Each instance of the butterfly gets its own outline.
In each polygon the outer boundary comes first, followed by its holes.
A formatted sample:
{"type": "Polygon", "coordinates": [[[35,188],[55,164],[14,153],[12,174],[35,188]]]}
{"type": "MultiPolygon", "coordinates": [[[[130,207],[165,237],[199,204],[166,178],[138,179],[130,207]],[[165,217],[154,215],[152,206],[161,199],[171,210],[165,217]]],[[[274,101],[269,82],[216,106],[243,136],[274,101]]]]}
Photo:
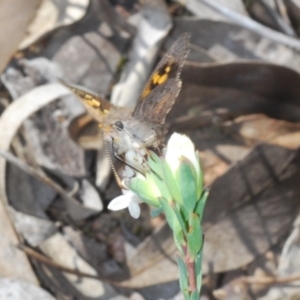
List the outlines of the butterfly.
{"type": "Polygon", "coordinates": [[[144,88],[137,104],[133,112],[126,108],[117,107],[94,93],[89,92],[78,86],[70,84],[64,81],[61,82],[65,85],[79,97],[87,110],[98,123],[105,140],[113,144],[115,155],[120,156],[131,150],[138,152],[150,148],[159,148],[164,134],[163,124],[168,113],[171,109],[178,95],[181,88],[180,74],[182,70],[184,62],[188,52],[189,34],[185,33],[178,38],[157,65],[144,88]]]}

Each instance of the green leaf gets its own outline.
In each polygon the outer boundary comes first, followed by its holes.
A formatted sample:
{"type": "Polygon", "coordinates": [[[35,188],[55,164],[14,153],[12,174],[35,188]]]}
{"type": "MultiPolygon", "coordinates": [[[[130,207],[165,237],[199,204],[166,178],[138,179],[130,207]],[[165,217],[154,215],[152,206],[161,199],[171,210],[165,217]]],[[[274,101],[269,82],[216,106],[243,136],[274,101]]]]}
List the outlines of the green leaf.
{"type": "Polygon", "coordinates": [[[195,259],[200,251],[202,247],[203,241],[203,236],[202,229],[200,221],[199,216],[194,213],[190,215],[189,224],[189,228],[187,236],[188,244],[188,250],[190,254],[191,258],[195,259]]]}
{"type": "Polygon", "coordinates": [[[197,283],[197,289],[200,295],[202,284],[202,265],[203,249],[198,253],[197,257],[196,255],[195,264],[196,279],[197,283]]]}
{"type": "Polygon", "coordinates": [[[168,166],[167,162],[162,160],[162,166],[163,170],[164,180],[173,199],[178,203],[183,204],[181,194],[173,173],[172,172],[169,165],[168,166]]]}
{"type": "Polygon", "coordinates": [[[156,187],[159,191],[161,195],[165,200],[170,201],[172,200],[172,197],[167,186],[166,185],[161,179],[157,177],[155,173],[151,172],[150,172],[146,174],[146,181],[147,181],[156,187]]]}
{"type": "Polygon", "coordinates": [[[180,229],[186,236],[187,234],[187,228],[186,224],[188,224],[188,218],[187,220],[182,218],[183,214],[181,212],[178,208],[175,202],[172,207],[173,207],[174,212],[176,215],[178,222],[180,225],[180,229]]]}
{"type": "Polygon", "coordinates": [[[173,231],[173,236],[175,244],[178,250],[181,254],[182,255],[184,255],[184,252],[183,247],[186,247],[186,243],[182,232],[181,234],[179,233],[175,234],[173,231]]]}
{"type": "Polygon", "coordinates": [[[207,198],[209,193],[208,192],[207,190],[204,190],[199,201],[197,203],[195,209],[195,213],[199,216],[200,220],[200,222],[202,222],[204,211],[206,203],[207,198]]]}
{"type": "Polygon", "coordinates": [[[190,296],[190,298],[188,299],[193,300],[199,300],[200,299],[200,295],[199,295],[198,291],[194,291],[190,296]]]}
{"type": "Polygon", "coordinates": [[[199,199],[201,194],[203,193],[203,181],[204,183],[203,176],[203,172],[200,159],[199,153],[197,150],[195,153],[197,160],[199,164],[199,172],[200,170],[199,178],[197,178],[197,199],[199,199]]]}
{"type": "Polygon", "coordinates": [[[187,245],[184,237],[185,236],[184,232],[182,228],[182,224],[179,222],[178,221],[177,217],[175,220],[174,218],[173,228],[174,240],[179,241],[176,244],[177,248],[180,250],[182,250],[182,247],[187,245]],[[179,244],[179,248],[178,246],[179,244]]]}
{"type": "Polygon", "coordinates": [[[182,258],[180,257],[177,258],[177,259],[179,270],[179,278],[180,288],[182,292],[186,299],[188,299],[189,295],[189,287],[188,276],[186,266],[182,258]]]}
{"type": "Polygon", "coordinates": [[[145,180],[136,177],[132,179],[131,179],[129,183],[129,188],[133,191],[144,201],[148,204],[154,206],[154,207],[158,207],[159,205],[159,201],[157,197],[158,196],[153,193],[153,186],[150,184],[145,180]]]}
{"type": "Polygon", "coordinates": [[[162,163],[161,162],[161,159],[159,157],[155,152],[151,151],[149,151],[150,155],[149,158],[150,158],[158,164],[162,163]]]}
{"type": "Polygon", "coordinates": [[[149,165],[151,170],[156,173],[156,174],[162,178],[163,176],[163,172],[162,168],[161,159],[152,151],[150,151],[150,154],[148,158],[148,165],[149,165]]]}
{"type": "Polygon", "coordinates": [[[182,218],[187,225],[188,223],[188,222],[190,214],[186,209],[185,207],[180,207],[180,211],[182,218]]]}
{"type": "Polygon", "coordinates": [[[183,159],[180,164],[178,169],[176,178],[182,198],[184,207],[189,213],[193,212],[196,205],[197,198],[196,181],[195,183],[196,178],[196,174],[195,174],[193,166],[188,160],[184,159],[183,159]]]}
{"type": "Polygon", "coordinates": [[[173,232],[174,230],[174,219],[178,219],[177,218],[173,210],[170,206],[169,202],[161,198],[159,200],[164,212],[168,223],[172,230],[173,232]]]}
{"type": "Polygon", "coordinates": [[[158,216],[163,212],[163,208],[162,207],[158,207],[154,209],[152,209],[150,213],[151,213],[151,217],[154,218],[158,216]]]}
{"type": "Polygon", "coordinates": [[[173,232],[174,238],[176,240],[176,244],[179,250],[183,247],[181,246],[186,246],[186,244],[182,230],[181,224],[179,222],[176,214],[172,206],[173,203],[168,202],[165,200],[161,198],[160,201],[161,205],[166,216],[167,221],[173,232]]]}

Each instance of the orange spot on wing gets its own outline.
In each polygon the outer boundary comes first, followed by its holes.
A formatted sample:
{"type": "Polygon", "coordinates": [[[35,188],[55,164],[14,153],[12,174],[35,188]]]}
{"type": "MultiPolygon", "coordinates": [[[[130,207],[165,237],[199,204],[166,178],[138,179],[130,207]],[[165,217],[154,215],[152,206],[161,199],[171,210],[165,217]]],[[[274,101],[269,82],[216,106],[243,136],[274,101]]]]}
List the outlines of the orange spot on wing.
{"type": "Polygon", "coordinates": [[[168,66],[163,70],[164,72],[163,74],[159,74],[163,72],[155,72],[152,76],[151,80],[147,86],[145,88],[142,94],[142,98],[144,98],[158,85],[160,85],[167,81],[169,77],[168,73],[170,73],[172,67],[168,66]]]}

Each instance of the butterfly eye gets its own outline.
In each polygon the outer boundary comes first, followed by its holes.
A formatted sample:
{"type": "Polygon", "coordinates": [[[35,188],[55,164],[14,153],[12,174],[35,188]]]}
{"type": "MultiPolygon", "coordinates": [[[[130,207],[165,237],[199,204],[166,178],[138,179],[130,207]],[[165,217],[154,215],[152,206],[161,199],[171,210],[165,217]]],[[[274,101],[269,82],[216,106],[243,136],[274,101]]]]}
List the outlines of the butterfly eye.
{"type": "Polygon", "coordinates": [[[124,126],[122,122],[121,121],[117,121],[113,124],[117,127],[116,128],[121,130],[124,129],[124,126]]]}

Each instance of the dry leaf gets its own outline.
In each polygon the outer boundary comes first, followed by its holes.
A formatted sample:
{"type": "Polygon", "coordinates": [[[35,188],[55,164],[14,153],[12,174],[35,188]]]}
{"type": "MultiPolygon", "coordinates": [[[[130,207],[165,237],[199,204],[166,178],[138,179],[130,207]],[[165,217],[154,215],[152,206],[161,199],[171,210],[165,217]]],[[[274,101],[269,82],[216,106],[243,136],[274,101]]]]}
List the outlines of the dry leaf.
{"type": "Polygon", "coordinates": [[[21,50],[29,46],[52,31],[62,26],[66,26],[71,24],[81,19],[85,14],[90,0],[62,0],[58,1],[46,0],[40,0],[41,4],[35,16],[27,30],[25,38],[22,41],[19,47],[21,50]]]}
{"type": "Polygon", "coordinates": [[[299,164],[298,152],[278,147],[267,145],[262,145],[257,147],[241,162],[235,165],[213,183],[210,192],[204,218],[204,228],[205,236],[203,269],[206,271],[210,269],[215,272],[235,269],[247,264],[276,244],[288,231],[299,209],[299,190],[297,181],[299,164]]]}
{"type": "Polygon", "coordinates": [[[11,209],[10,214],[14,223],[16,230],[25,238],[29,245],[36,247],[46,239],[51,236],[55,233],[57,229],[53,222],[49,220],[40,218],[19,212],[11,209]]]}
{"type": "MultiPolygon", "coordinates": [[[[90,265],[78,255],[74,249],[67,243],[62,235],[57,233],[45,241],[40,246],[41,250],[50,257],[56,262],[62,265],[88,274],[95,275],[97,274],[94,268],[90,265]]],[[[69,289],[70,294],[82,297],[91,298],[97,300],[101,300],[108,299],[111,297],[116,296],[116,293],[111,286],[96,279],[88,278],[81,278],[78,281],[78,276],[72,274],[64,273],[61,275],[64,279],[58,279],[62,285],[65,279],[66,282],[64,287],[71,285],[69,289]]],[[[51,277],[51,273],[48,273],[48,276],[51,277]]]]}
{"type": "MultiPolygon", "coordinates": [[[[60,97],[70,94],[70,93],[66,88],[59,84],[49,84],[35,89],[25,95],[17,101],[13,102],[2,114],[0,120],[0,142],[0,146],[1,150],[8,151],[11,144],[13,138],[19,129],[22,123],[32,114],[37,111],[44,106],[60,97]]],[[[6,187],[5,180],[6,161],[2,158],[0,158],[0,194],[2,199],[7,203],[5,192],[6,187]]]]}
{"type": "Polygon", "coordinates": [[[0,63],[0,72],[2,72],[5,67],[10,59],[13,55],[26,33],[28,27],[31,21],[34,17],[40,4],[41,4],[41,0],[26,0],[22,1],[14,0],[2,0],[0,4],[0,42],[1,46],[0,55],[1,58],[0,63]]]}
{"type": "Polygon", "coordinates": [[[300,14],[300,1],[298,0],[283,0],[288,15],[291,22],[295,29],[299,36],[300,30],[299,26],[300,14]]]}
{"type": "Polygon", "coordinates": [[[245,278],[241,277],[234,280],[220,289],[214,291],[213,293],[214,297],[219,300],[251,300],[253,299],[249,293],[248,286],[243,280],[245,278]]]}
{"type": "MultiPolygon", "coordinates": [[[[57,171],[70,176],[81,177],[86,175],[84,152],[69,136],[68,127],[70,120],[84,112],[83,107],[75,96],[69,96],[58,102],[52,103],[40,109],[37,114],[32,115],[30,119],[24,121],[24,134],[26,142],[27,151],[32,161],[43,167],[53,171],[57,171]]],[[[36,86],[49,81],[53,82],[57,81],[57,77],[61,77],[61,71],[58,65],[45,58],[36,58],[31,60],[22,59],[19,63],[21,68],[14,66],[9,67],[5,73],[1,76],[2,81],[8,89],[14,99],[18,98],[36,86]]]]}
{"type": "Polygon", "coordinates": [[[265,115],[261,114],[255,115],[249,115],[237,118],[232,122],[225,122],[226,129],[230,134],[237,135],[244,139],[245,143],[254,145],[260,142],[266,142],[271,144],[280,146],[285,147],[291,149],[297,149],[300,145],[300,124],[270,118],[265,115]]]}
{"type": "MultiPolygon", "coordinates": [[[[230,19],[223,15],[222,15],[200,1],[198,0],[191,0],[184,2],[177,0],[180,4],[184,4],[189,11],[193,12],[193,14],[198,17],[196,18],[207,19],[217,21],[222,21],[231,22],[230,19]]],[[[245,9],[243,2],[240,0],[233,0],[229,1],[225,0],[221,0],[220,3],[226,7],[229,8],[238,13],[246,16],[248,15],[245,9]]]]}
{"type": "MultiPolygon", "coordinates": [[[[299,254],[300,246],[300,220],[299,215],[295,222],[293,231],[292,232],[286,241],[282,251],[278,268],[277,273],[277,277],[287,277],[295,275],[295,276],[299,275],[300,263],[300,258],[299,254]]],[[[297,281],[293,281],[283,286],[275,286],[271,287],[268,293],[263,297],[259,298],[259,300],[294,300],[300,297],[299,286],[299,280],[297,281]]]]}
{"type": "Polygon", "coordinates": [[[178,279],[178,269],[176,259],[176,249],[171,232],[167,224],[164,224],[157,228],[153,234],[144,240],[130,257],[127,262],[128,267],[130,271],[131,277],[129,280],[123,281],[120,284],[125,287],[140,288],[172,281],[178,279]]]}
{"type": "MultiPolygon", "coordinates": [[[[12,139],[18,130],[23,121],[27,119],[32,114],[44,106],[59,98],[70,94],[69,90],[59,84],[49,84],[35,89],[21,97],[10,105],[1,116],[0,121],[1,136],[0,149],[8,151],[12,141],[12,139]]],[[[79,202],[65,191],[60,193],[65,203],[69,215],[75,220],[82,220],[93,214],[98,213],[98,210],[95,210],[85,207],[79,202]]],[[[5,170],[6,162],[2,157],[0,160],[0,194],[7,202],[7,197],[5,193],[5,170]]]]}
{"type": "Polygon", "coordinates": [[[203,65],[199,64],[187,65],[183,71],[182,77],[184,81],[182,90],[169,117],[183,119],[176,122],[182,128],[188,129],[190,124],[192,129],[199,128],[199,126],[215,125],[216,126],[224,120],[232,119],[242,115],[257,113],[263,113],[273,118],[295,122],[299,120],[300,110],[299,100],[300,96],[300,77],[298,73],[290,69],[270,64],[245,62],[246,63],[210,64],[203,65]],[[184,120],[181,112],[187,112],[184,120]]]}
{"type": "MultiPolygon", "coordinates": [[[[0,148],[3,150],[8,151],[14,136],[24,120],[31,114],[49,102],[69,93],[65,88],[58,84],[49,84],[51,85],[39,88],[25,95],[22,101],[18,101],[9,106],[1,116],[0,121],[0,148]]],[[[35,283],[37,282],[25,255],[21,252],[17,250],[7,252],[7,249],[11,249],[11,245],[16,245],[18,241],[12,228],[10,221],[5,213],[6,212],[5,205],[7,204],[6,187],[6,161],[2,158],[0,158],[0,210],[2,213],[0,226],[2,235],[1,242],[1,249],[6,250],[0,253],[1,257],[1,264],[2,276],[16,277],[23,278],[35,283]],[[16,263],[11,264],[12,260],[16,263]]]]}
{"type": "Polygon", "coordinates": [[[128,28],[123,24],[121,28],[119,19],[110,13],[111,5],[105,0],[100,1],[92,0],[86,16],[73,26],[64,28],[53,34],[46,46],[42,51],[40,55],[46,57],[59,65],[63,71],[64,79],[75,84],[81,85],[101,95],[107,95],[108,93],[117,68],[122,58],[121,53],[125,52],[126,47],[129,42],[129,34],[124,38],[124,31],[128,28]]]}
{"type": "Polygon", "coordinates": [[[276,4],[274,1],[264,0],[259,1],[255,1],[247,5],[247,9],[252,18],[256,20],[262,24],[266,25],[269,27],[286,34],[287,35],[294,36],[296,35],[287,18],[285,20],[279,12],[277,8],[280,6],[279,1],[276,4]]]}
{"type": "MultiPolygon", "coordinates": [[[[298,52],[288,47],[270,40],[258,34],[252,32],[239,26],[225,22],[217,22],[209,20],[198,20],[194,18],[184,18],[180,19],[176,19],[174,23],[174,28],[172,31],[172,36],[176,37],[185,32],[191,32],[191,44],[196,46],[197,51],[204,51],[210,55],[216,61],[224,63],[225,62],[235,62],[249,60],[256,62],[263,61],[287,67],[299,71],[300,69],[300,57],[298,52]]],[[[223,77],[223,81],[227,81],[229,77],[223,77]]],[[[196,50],[191,51],[196,53],[196,50]]]]}
{"type": "Polygon", "coordinates": [[[19,279],[1,278],[0,281],[0,299],[6,300],[10,299],[15,300],[55,300],[55,298],[48,293],[48,292],[43,289],[24,280],[19,279]]]}

